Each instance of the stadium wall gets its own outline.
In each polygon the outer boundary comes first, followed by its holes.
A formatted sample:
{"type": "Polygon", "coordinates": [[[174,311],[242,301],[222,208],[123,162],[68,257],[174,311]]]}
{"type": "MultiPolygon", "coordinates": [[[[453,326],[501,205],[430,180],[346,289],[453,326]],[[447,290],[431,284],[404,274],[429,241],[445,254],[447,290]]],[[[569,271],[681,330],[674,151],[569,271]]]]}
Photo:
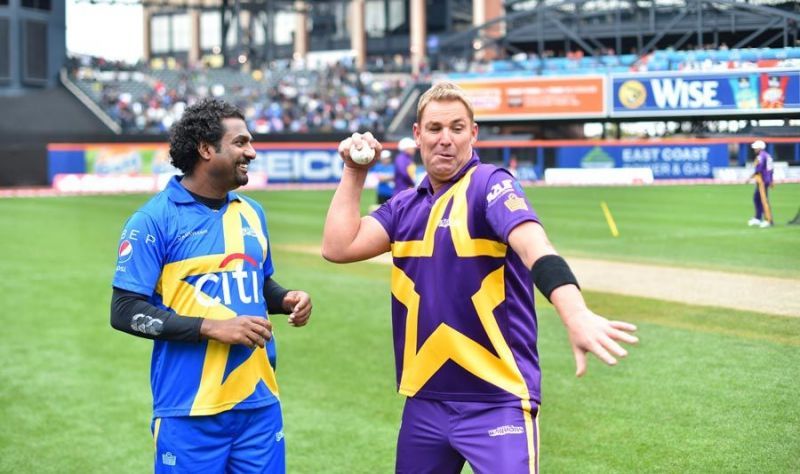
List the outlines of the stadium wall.
{"type": "MultiPolygon", "coordinates": [[[[726,139],[620,140],[569,140],[479,141],[476,146],[483,160],[513,169],[521,181],[536,181],[542,179],[547,168],[609,169],[641,168],[650,169],[655,180],[710,179],[715,178],[715,170],[743,166],[751,160],[749,146],[757,137],[739,137],[726,139]]],[[[62,192],[156,191],[164,184],[164,178],[178,172],[170,164],[167,143],[160,141],[147,143],[53,143],[47,146],[47,174],[49,184],[62,192]]],[[[250,166],[250,188],[262,188],[278,184],[333,184],[341,178],[342,163],[337,154],[338,141],[317,141],[267,142],[257,141],[253,144],[259,157],[250,166]]],[[[770,139],[769,150],[774,154],[778,145],[792,151],[789,155],[776,155],[776,159],[790,163],[800,163],[800,138],[770,139]]],[[[387,149],[394,150],[397,146],[391,142],[386,144],[387,149]]]]}

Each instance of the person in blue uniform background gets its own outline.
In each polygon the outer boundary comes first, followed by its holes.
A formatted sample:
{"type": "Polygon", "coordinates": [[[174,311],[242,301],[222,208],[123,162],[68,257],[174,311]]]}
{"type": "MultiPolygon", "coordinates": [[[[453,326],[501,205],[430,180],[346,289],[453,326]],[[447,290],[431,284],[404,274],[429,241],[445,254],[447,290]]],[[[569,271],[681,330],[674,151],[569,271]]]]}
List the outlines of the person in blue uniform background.
{"type": "Polygon", "coordinates": [[[392,163],[391,151],[387,150],[383,150],[380,155],[380,161],[372,168],[372,172],[376,174],[378,180],[378,184],[376,188],[376,196],[378,205],[382,204],[387,201],[392,197],[394,188],[394,167],[392,163]]]}

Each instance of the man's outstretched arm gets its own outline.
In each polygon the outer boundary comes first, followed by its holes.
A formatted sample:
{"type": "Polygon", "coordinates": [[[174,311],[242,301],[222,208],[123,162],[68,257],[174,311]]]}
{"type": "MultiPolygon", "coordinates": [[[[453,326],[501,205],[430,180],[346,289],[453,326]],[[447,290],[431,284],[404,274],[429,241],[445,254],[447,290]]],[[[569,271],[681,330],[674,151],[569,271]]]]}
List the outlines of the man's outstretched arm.
{"type": "Polygon", "coordinates": [[[617,361],[616,357],[625,357],[628,353],[618,342],[634,344],[639,340],[631,334],[637,330],[635,325],[621,321],[611,321],[594,313],[587,307],[574,276],[566,263],[556,252],[540,224],[528,221],[521,224],[513,229],[509,235],[509,244],[521,258],[527,267],[532,269],[532,274],[535,284],[554,306],[567,330],[576,362],[576,376],[581,377],[586,371],[586,353],[591,352],[608,365],[615,365],[617,361]]]}

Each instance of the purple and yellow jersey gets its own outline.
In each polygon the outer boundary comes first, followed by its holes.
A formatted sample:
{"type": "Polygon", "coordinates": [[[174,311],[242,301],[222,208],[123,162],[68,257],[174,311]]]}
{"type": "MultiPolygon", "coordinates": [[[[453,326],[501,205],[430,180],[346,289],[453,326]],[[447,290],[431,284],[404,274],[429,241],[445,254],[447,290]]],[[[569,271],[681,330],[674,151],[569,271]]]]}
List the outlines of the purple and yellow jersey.
{"type": "Polygon", "coordinates": [[[769,187],[773,180],[774,165],[772,156],[764,150],[761,150],[757,155],[755,161],[755,173],[761,176],[765,186],[769,187]]]}
{"type": "MultiPolygon", "coordinates": [[[[217,212],[197,202],[174,176],[163,191],[155,196],[129,219],[122,233],[113,287],[149,296],[149,302],[159,308],[186,316],[223,320],[243,315],[267,317],[263,293],[264,282],[273,272],[265,215],[260,205],[245,197],[229,192],[226,204],[217,212]]],[[[151,384],[155,417],[210,415],[228,410],[263,407],[277,402],[278,390],[275,375],[275,338],[263,348],[250,349],[244,345],[229,345],[210,340],[195,342],[154,341],[151,365],[151,384]]]]}
{"type": "Polygon", "coordinates": [[[404,152],[400,152],[395,159],[394,167],[395,171],[394,178],[394,188],[393,195],[397,195],[401,191],[415,187],[416,173],[416,166],[412,156],[404,152]]]}
{"type": "Polygon", "coordinates": [[[434,196],[428,177],[416,189],[403,191],[372,214],[389,234],[393,258],[392,281],[392,308],[398,392],[408,396],[444,400],[478,401],[533,400],[538,403],[540,398],[540,372],[536,345],[537,329],[533,290],[528,268],[508,245],[508,237],[513,228],[526,221],[539,222],[520,186],[508,172],[494,166],[480,163],[476,154],[451,182],[444,184],[434,196]]]}

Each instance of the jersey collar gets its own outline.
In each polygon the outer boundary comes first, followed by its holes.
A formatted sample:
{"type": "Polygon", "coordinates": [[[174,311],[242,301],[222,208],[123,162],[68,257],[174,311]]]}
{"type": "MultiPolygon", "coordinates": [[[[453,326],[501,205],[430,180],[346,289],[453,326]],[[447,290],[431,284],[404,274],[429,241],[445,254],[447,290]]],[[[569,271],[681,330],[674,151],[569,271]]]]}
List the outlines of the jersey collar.
{"type": "MultiPolygon", "coordinates": [[[[183,176],[176,175],[171,178],[164,190],[167,194],[168,198],[174,202],[180,204],[189,204],[197,202],[180,182],[183,176]]],[[[230,202],[234,200],[240,201],[241,199],[235,192],[227,192],[227,201],[230,202]]]]}
{"type": "MultiPolygon", "coordinates": [[[[476,152],[473,150],[472,156],[468,162],[458,171],[456,175],[447,182],[452,184],[458,181],[473,167],[479,163],[479,158],[476,152]]],[[[430,194],[434,194],[433,188],[427,173],[417,188],[417,192],[424,192],[430,194]]]]}

